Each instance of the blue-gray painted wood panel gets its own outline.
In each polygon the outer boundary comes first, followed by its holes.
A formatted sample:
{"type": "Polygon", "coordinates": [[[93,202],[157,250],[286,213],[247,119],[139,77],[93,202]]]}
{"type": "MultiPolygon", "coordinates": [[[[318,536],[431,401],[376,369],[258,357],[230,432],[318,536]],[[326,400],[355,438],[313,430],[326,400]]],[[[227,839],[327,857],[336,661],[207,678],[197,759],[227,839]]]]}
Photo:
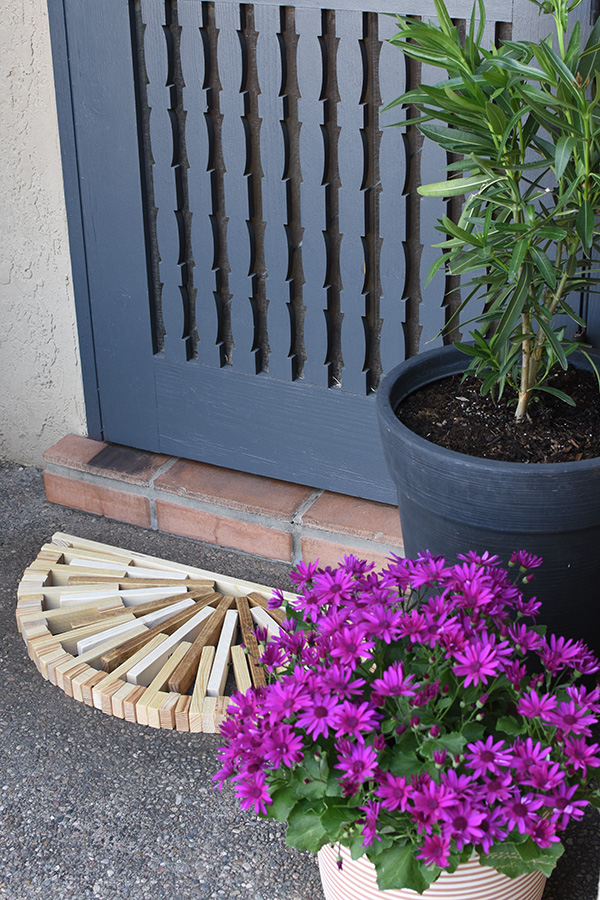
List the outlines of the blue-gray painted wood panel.
{"type": "MultiPolygon", "coordinates": [[[[439,238],[434,222],[447,210],[443,201],[420,201],[417,184],[443,177],[446,155],[421,141],[416,131],[385,127],[404,111],[383,114],[382,108],[419,78],[437,79],[439,71],[419,71],[386,42],[395,28],[389,12],[434,16],[433,0],[340,0],[331,8],[313,0],[281,6],[269,0],[244,5],[232,0],[49,0],[82,348],[91,426],[108,440],[392,502],[393,497],[376,433],[373,393],[383,372],[433,338],[447,316],[442,275],[425,290],[423,277],[437,253],[429,246],[439,238]]],[[[487,2],[491,37],[496,23],[510,17],[506,2],[487,2]]],[[[450,12],[458,19],[470,17],[472,0],[452,0],[450,12]]],[[[513,2],[523,16],[525,0],[513,2]]]]}

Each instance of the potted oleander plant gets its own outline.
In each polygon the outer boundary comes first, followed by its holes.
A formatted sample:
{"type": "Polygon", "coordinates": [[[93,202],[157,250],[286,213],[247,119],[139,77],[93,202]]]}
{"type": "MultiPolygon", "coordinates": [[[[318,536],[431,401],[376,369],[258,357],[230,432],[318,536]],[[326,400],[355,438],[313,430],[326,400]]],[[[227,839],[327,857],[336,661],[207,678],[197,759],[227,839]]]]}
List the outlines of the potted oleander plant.
{"type": "Polygon", "coordinates": [[[585,445],[566,420],[567,456],[559,451],[553,424],[572,408],[599,422],[597,353],[580,341],[586,325],[573,300],[583,291],[593,303],[600,273],[594,259],[600,244],[600,21],[584,44],[579,23],[569,23],[569,16],[582,0],[532,0],[548,25],[548,36],[539,41],[517,40],[485,45],[485,2],[477,0],[464,35],[452,21],[444,0],[435,0],[437,21],[399,16],[394,44],[408,56],[446,71],[444,80],[408,91],[391,104],[408,106],[411,126],[453,155],[446,180],[418,188],[424,198],[465,196],[459,220],[440,219],[440,255],[429,276],[441,269],[463,280],[458,314],[465,339],[408,360],[386,376],[377,395],[378,415],[387,463],[396,485],[408,556],[423,547],[453,556],[463,546],[493,546],[506,561],[514,545],[525,547],[546,560],[535,584],[543,591],[546,620],[551,629],[587,638],[600,651],[600,624],[594,609],[600,586],[600,461],[597,440],[585,445]],[[440,414],[422,424],[418,418],[431,404],[422,390],[443,388],[440,414]],[[530,447],[535,428],[546,431],[546,448],[536,458],[530,447]],[[504,436],[496,456],[489,447],[499,433],[504,436]],[[513,455],[503,455],[503,442],[517,447],[513,455]],[[465,394],[474,377],[480,387],[470,395],[465,394]],[[463,439],[458,450],[449,440],[454,434],[463,439]],[[449,412],[451,400],[461,407],[458,414],[449,412]],[[578,400],[585,387],[593,399],[578,400]]]}
{"type": "Polygon", "coordinates": [[[581,820],[588,804],[599,802],[594,774],[600,766],[600,748],[592,737],[600,712],[600,689],[581,684],[581,675],[598,672],[598,662],[582,642],[546,634],[535,622],[541,604],[520,591],[542,561],[525,552],[513,553],[508,569],[488,552],[463,554],[454,563],[425,553],[413,560],[394,557],[383,571],[354,557],[346,557],[337,569],[301,564],[292,576],[298,585],[298,597],[286,601],[278,591],[269,603],[287,610],[279,636],[261,646],[266,685],[235,695],[222,728],[221,769],[214,778],[220,788],[231,782],[242,808],[287,823],[287,844],[318,853],[325,900],[408,900],[417,892],[431,898],[500,896],[506,900],[539,900],[562,851],[566,824],[581,820]]]}

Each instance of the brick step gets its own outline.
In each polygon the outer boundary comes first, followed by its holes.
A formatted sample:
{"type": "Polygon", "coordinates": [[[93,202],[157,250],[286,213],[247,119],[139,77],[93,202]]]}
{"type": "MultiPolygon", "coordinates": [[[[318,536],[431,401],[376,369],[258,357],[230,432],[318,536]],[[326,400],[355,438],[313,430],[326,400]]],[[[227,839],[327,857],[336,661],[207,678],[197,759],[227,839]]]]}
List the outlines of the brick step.
{"type": "Polygon", "coordinates": [[[312,561],[319,559],[322,565],[335,565],[341,556],[351,554],[372,560],[382,567],[389,553],[403,554],[402,535],[396,507],[197,462],[97,441],[74,435],[68,435],[46,451],[44,478],[47,499],[51,502],[109,518],[243,552],[258,557],[296,564],[299,560],[312,561]]]}

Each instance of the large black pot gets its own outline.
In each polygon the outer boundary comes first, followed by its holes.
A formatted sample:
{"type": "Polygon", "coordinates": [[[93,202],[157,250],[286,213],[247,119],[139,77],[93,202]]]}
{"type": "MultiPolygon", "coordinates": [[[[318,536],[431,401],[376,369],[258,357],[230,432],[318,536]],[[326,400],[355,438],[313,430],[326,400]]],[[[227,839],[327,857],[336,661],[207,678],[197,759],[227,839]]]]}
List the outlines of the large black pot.
{"type": "MultiPolygon", "coordinates": [[[[557,464],[529,464],[497,461],[473,457],[445,449],[413,433],[394,416],[401,400],[424,385],[464,371],[467,357],[451,346],[423,353],[394,368],[382,381],[377,397],[377,413],[387,466],[396,487],[407,558],[427,549],[450,559],[469,550],[496,552],[506,563],[514,550],[524,549],[543,557],[545,563],[537,572],[530,589],[543,603],[541,619],[550,632],[583,639],[600,656],[600,458],[557,464]]],[[[580,353],[570,359],[579,367],[589,368],[589,363],[580,353]]],[[[596,355],[600,367],[600,352],[596,355]]]]}

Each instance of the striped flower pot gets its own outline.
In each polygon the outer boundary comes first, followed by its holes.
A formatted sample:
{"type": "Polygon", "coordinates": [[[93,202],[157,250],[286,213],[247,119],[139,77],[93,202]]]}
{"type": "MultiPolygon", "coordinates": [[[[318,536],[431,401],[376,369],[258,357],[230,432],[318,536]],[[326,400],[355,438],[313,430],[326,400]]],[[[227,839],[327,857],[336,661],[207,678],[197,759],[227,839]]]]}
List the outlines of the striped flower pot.
{"type": "Polygon", "coordinates": [[[491,868],[481,866],[476,858],[459,866],[454,873],[443,873],[422,895],[408,889],[378,890],[374,867],[365,856],[354,861],[346,847],[340,847],[343,864],[341,871],[337,866],[338,846],[325,846],[317,853],[325,900],[415,900],[420,897],[433,900],[541,900],[547,878],[540,871],[511,879],[491,868]]]}

